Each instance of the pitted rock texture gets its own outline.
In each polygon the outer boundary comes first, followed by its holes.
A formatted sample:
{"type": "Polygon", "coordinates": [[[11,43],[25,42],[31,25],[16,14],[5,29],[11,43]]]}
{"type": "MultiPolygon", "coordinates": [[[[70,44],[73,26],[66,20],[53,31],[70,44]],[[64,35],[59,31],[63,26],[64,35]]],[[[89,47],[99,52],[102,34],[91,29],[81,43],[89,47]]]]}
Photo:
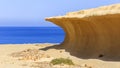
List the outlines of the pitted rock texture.
{"type": "Polygon", "coordinates": [[[52,22],[57,25],[61,27],[62,27],[66,34],[64,41],[60,45],[68,51],[72,52],[70,53],[75,55],[77,55],[76,56],[85,58],[100,57],[100,55],[105,58],[115,58],[120,59],[120,4],[115,4],[113,5],[105,6],[91,9],[78,11],[77,12],[73,12],[67,13],[67,14],[63,16],[59,16],[46,18],[46,20],[52,22]]]}

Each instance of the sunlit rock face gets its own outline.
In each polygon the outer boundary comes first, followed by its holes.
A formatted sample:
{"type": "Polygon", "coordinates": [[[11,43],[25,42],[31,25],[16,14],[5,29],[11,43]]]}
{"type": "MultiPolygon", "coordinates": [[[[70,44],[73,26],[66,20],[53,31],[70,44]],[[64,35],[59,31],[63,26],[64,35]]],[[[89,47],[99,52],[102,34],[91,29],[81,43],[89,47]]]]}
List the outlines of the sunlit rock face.
{"type": "Polygon", "coordinates": [[[120,4],[115,4],[113,5],[105,6],[91,9],[78,11],[76,12],[72,12],[65,14],[67,15],[62,16],[58,16],[54,17],[46,18],[46,20],[52,22],[57,25],[61,27],[62,27],[66,34],[65,38],[63,42],[62,44],[61,42],[61,47],[65,48],[66,50],[72,52],[70,53],[79,57],[86,58],[99,57],[112,58],[116,58],[120,59],[120,4]]]}

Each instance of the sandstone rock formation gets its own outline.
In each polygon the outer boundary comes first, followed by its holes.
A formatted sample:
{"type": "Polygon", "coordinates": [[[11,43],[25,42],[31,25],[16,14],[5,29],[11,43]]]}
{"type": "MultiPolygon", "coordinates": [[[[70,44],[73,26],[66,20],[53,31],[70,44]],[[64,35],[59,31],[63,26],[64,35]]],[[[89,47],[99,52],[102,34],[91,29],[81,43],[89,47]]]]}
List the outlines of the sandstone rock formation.
{"type": "Polygon", "coordinates": [[[76,12],[72,12],[65,14],[67,15],[62,16],[52,17],[46,18],[46,20],[52,22],[57,25],[61,27],[62,27],[66,34],[65,39],[60,45],[62,45],[60,46],[66,49],[66,50],[72,52],[70,53],[79,56],[77,57],[87,58],[98,57],[111,58],[115,58],[120,59],[120,4],[112,4],[114,5],[105,6],[91,9],[78,11],[76,12]]]}

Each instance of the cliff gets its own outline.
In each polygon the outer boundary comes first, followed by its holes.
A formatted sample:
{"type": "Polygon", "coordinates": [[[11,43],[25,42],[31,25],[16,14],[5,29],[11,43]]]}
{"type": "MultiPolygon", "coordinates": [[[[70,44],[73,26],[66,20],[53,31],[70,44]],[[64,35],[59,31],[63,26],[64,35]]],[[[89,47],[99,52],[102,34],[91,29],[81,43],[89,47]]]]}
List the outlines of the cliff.
{"type": "Polygon", "coordinates": [[[67,14],[63,16],[59,16],[46,18],[46,20],[52,22],[57,25],[61,27],[62,27],[66,34],[65,39],[60,45],[62,45],[60,46],[66,49],[66,50],[72,52],[70,53],[79,57],[86,58],[98,57],[111,58],[116,58],[120,59],[119,56],[120,58],[120,4],[112,4],[114,5],[105,6],[91,9],[78,11],[77,12],[73,12],[67,13],[67,14]]]}

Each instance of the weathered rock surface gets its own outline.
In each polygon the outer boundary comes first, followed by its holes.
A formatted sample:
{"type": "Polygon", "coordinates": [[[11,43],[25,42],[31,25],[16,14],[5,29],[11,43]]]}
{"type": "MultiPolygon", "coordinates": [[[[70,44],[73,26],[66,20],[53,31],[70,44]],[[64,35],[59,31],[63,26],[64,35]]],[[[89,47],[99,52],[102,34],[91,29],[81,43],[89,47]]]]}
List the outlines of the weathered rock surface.
{"type": "Polygon", "coordinates": [[[66,35],[65,39],[63,43],[61,43],[61,47],[62,47],[71,52],[71,54],[73,54],[79,57],[85,58],[100,57],[109,58],[113,58],[120,59],[120,4],[115,4],[113,5],[105,6],[97,8],[85,10],[81,10],[81,11],[67,13],[67,14],[63,16],[59,16],[55,17],[46,18],[46,20],[52,22],[57,25],[61,27],[62,27],[66,34],[66,35]]]}

